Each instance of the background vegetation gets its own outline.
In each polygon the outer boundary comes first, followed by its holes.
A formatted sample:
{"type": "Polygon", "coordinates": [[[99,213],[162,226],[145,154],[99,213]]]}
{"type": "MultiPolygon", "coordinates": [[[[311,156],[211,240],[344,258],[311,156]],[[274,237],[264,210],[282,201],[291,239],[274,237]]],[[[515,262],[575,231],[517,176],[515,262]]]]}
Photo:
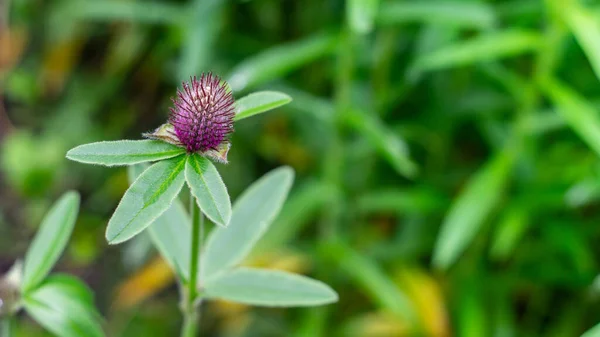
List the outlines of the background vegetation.
{"type": "MultiPolygon", "coordinates": [[[[247,264],[297,271],[324,280],[340,293],[340,303],[317,309],[258,309],[218,302],[203,307],[202,336],[384,336],[578,336],[600,321],[599,245],[600,167],[600,5],[599,1],[553,0],[464,1],[382,0],[133,1],[129,0],[4,0],[0,1],[0,138],[0,272],[6,271],[25,250],[48,206],[68,188],[82,192],[81,212],[71,240],[58,268],[83,278],[93,289],[109,336],[175,336],[178,332],[177,287],[167,265],[158,258],[145,235],[121,246],[108,246],[104,239],[105,224],[127,186],[126,169],[108,170],[67,161],[63,156],[72,146],[97,140],[134,139],[164,122],[177,86],[191,75],[210,70],[227,78],[238,97],[251,90],[274,89],[289,93],[295,100],[284,108],[236,125],[229,165],[218,165],[233,199],[259,175],[285,163],[295,168],[298,177],[285,208],[247,264]]],[[[24,315],[19,324],[19,336],[45,336],[43,330],[24,315]]]]}

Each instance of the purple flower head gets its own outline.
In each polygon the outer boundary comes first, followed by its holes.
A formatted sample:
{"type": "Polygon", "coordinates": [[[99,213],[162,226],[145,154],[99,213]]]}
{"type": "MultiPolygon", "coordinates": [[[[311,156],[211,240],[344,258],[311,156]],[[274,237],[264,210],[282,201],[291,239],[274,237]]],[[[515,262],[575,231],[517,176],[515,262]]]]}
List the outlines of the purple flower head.
{"type": "Polygon", "coordinates": [[[209,73],[200,75],[199,81],[196,77],[191,78],[191,83],[183,83],[183,90],[178,90],[176,99],[172,99],[175,106],[170,111],[169,121],[179,141],[189,153],[206,152],[212,150],[219,150],[219,146],[226,142],[228,137],[233,131],[233,122],[235,114],[234,107],[234,99],[225,82],[215,75],[209,73]]]}

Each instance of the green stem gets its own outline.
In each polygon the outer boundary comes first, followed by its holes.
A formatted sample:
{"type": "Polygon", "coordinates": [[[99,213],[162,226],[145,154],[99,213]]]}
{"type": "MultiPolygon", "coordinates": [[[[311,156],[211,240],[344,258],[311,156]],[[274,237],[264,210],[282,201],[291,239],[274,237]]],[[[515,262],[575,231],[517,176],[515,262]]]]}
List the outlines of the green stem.
{"type": "Polygon", "coordinates": [[[14,318],[12,315],[8,315],[1,320],[0,333],[1,331],[0,336],[5,337],[9,337],[13,336],[14,318]]]}
{"type": "Polygon", "coordinates": [[[187,296],[184,311],[184,325],[182,331],[182,337],[193,337],[197,336],[199,321],[200,300],[198,302],[199,293],[197,289],[200,276],[200,256],[202,248],[202,244],[204,233],[204,217],[201,211],[197,205],[194,197],[190,194],[190,199],[189,210],[192,221],[192,234],[190,252],[190,279],[187,285],[187,296]]]}
{"type": "Polygon", "coordinates": [[[191,312],[186,312],[184,316],[184,325],[183,327],[181,336],[184,337],[193,337],[197,336],[198,324],[198,317],[197,312],[195,309],[191,312]]]}

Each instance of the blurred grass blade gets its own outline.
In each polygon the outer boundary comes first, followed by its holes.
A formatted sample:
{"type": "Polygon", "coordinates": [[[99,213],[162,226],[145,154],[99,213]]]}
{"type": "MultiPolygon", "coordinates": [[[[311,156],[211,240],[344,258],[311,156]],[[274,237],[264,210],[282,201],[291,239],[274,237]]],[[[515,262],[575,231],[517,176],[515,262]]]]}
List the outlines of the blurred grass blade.
{"type": "Polygon", "coordinates": [[[365,290],[368,294],[381,308],[389,311],[408,321],[414,321],[416,318],[416,314],[410,300],[380,268],[370,259],[360,254],[341,242],[333,242],[327,244],[320,249],[323,254],[334,262],[348,274],[350,278],[365,290]]]}
{"type": "Polygon", "coordinates": [[[68,3],[68,12],[78,18],[89,20],[95,20],[111,22],[114,21],[128,21],[138,23],[161,24],[172,24],[177,25],[186,21],[187,15],[187,8],[182,5],[176,5],[168,3],[164,1],[130,1],[108,0],[99,0],[97,1],[78,1],[68,3]]]}
{"type": "Polygon", "coordinates": [[[283,77],[289,73],[313,61],[330,54],[336,50],[337,40],[337,35],[332,33],[329,33],[312,36],[302,40],[273,47],[262,52],[247,59],[235,67],[230,74],[227,81],[230,85],[233,91],[241,91],[272,80],[283,77]]]}
{"type": "Polygon", "coordinates": [[[287,104],[292,101],[291,97],[283,93],[272,91],[263,91],[259,92],[253,93],[241,98],[235,102],[235,122],[276,108],[287,104]]]}
{"type": "Polygon", "coordinates": [[[504,192],[505,186],[510,175],[514,161],[514,155],[509,147],[497,154],[473,176],[452,204],[441,226],[433,254],[433,265],[440,269],[447,269],[455,262],[472,241],[488,216],[499,202],[504,192]]]}
{"type": "Polygon", "coordinates": [[[293,97],[293,101],[290,102],[289,107],[291,109],[302,113],[302,118],[312,117],[314,119],[319,123],[326,125],[331,125],[335,111],[334,106],[330,100],[316,96],[288,85],[277,85],[275,87],[293,97]]]}
{"type": "MultiPolygon", "coordinates": [[[[176,198],[171,206],[149,226],[147,230],[154,245],[163,257],[184,282],[189,279],[190,240],[181,240],[181,238],[186,238],[191,236],[191,222],[180,199],[176,198]]],[[[128,166],[129,181],[131,185],[143,171],[149,166],[144,164],[128,166]]]]}
{"type": "Polygon", "coordinates": [[[387,25],[396,24],[402,24],[416,22],[424,22],[437,25],[446,25],[469,28],[489,28],[495,25],[497,20],[495,16],[494,8],[487,4],[474,2],[450,1],[391,1],[382,3],[378,18],[379,23],[387,25]]]}
{"type": "Polygon", "coordinates": [[[29,294],[24,297],[23,301],[26,311],[40,324],[54,334],[63,337],[79,337],[83,336],[96,337],[104,336],[101,325],[100,316],[89,301],[89,291],[86,286],[79,281],[73,278],[59,277],[61,278],[50,278],[39,287],[29,294]]]}
{"type": "Polygon", "coordinates": [[[558,112],[562,115],[571,128],[581,137],[583,141],[600,156],[600,117],[596,108],[590,103],[570,88],[551,78],[545,78],[541,80],[540,85],[548,97],[554,104],[558,108],[558,112]]]}
{"type": "Polygon", "coordinates": [[[541,39],[538,33],[522,30],[509,30],[500,32],[490,33],[476,37],[466,41],[457,42],[422,56],[416,59],[409,72],[414,73],[451,68],[459,66],[463,66],[486,61],[491,61],[518,55],[536,50],[541,44],[541,39]]]}
{"type": "Polygon", "coordinates": [[[317,306],[332,303],[338,301],[338,295],[327,285],[321,282],[304,276],[281,271],[246,268],[239,268],[219,275],[205,284],[205,295],[209,298],[217,298],[240,303],[262,306],[277,307],[317,306]]]}
{"type": "Polygon", "coordinates": [[[215,50],[214,45],[216,40],[219,36],[219,32],[222,27],[221,23],[223,19],[223,0],[193,0],[189,5],[188,11],[189,17],[182,25],[182,31],[185,40],[182,44],[181,58],[178,73],[178,80],[182,81],[187,79],[194,74],[197,74],[204,69],[210,68],[210,63],[213,59],[215,50]]]}
{"type": "Polygon", "coordinates": [[[494,236],[490,250],[491,258],[502,261],[506,260],[514,250],[519,241],[523,236],[529,221],[525,207],[514,206],[507,211],[499,223],[494,236]]]}
{"type": "Polygon", "coordinates": [[[597,78],[600,79],[600,16],[592,10],[585,9],[578,1],[572,0],[560,0],[560,11],[579,44],[585,53],[594,71],[597,78]]]}
{"type": "Polygon", "coordinates": [[[62,253],[70,237],[77,218],[80,200],[79,195],[75,192],[67,192],[56,202],[44,218],[34,239],[25,256],[22,288],[22,292],[26,293],[39,284],[45,277],[52,268],[62,253]]]}
{"type": "Polygon", "coordinates": [[[432,189],[416,187],[412,189],[392,189],[376,190],[365,193],[357,199],[357,207],[360,212],[371,213],[391,212],[401,214],[428,214],[442,210],[449,200],[432,189]]]}
{"type": "Polygon", "coordinates": [[[177,156],[185,153],[184,149],[162,141],[152,140],[122,140],[120,141],[111,141],[91,143],[78,146],[68,151],[66,157],[71,160],[83,163],[109,166],[130,165],[145,162],[156,161],[177,156]]]}
{"type": "Polygon", "coordinates": [[[271,171],[254,183],[239,197],[234,206],[232,218],[228,228],[215,228],[208,238],[203,258],[201,277],[207,280],[221,272],[241,262],[248,255],[255,244],[267,230],[281,209],[293,182],[294,172],[290,167],[283,167],[271,171]]]}
{"type": "Polygon", "coordinates": [[[187,157],[182,155],[181,157],[164,160],[153,165],[142,173],[124,194],[117,208],[109,221],[106,231],[106,238],[109,244],[117,244],[125,241],[135,236],[145,229],[170,207],[173,201],[179,193],[185,181],[184,170],[187,157]]]}
{"type": "Polygon", "coordinates": [[[347,20],[351,29],[355,32],[361,34],[369,33],[373,30],[374,22],[379,6],[379,0],[346,0],[346,10],[347,20]]]}
{"type": "Polygon", "coordinates": [[[337,191],[333,186],[317,181],[311,181],[298,188],[294,188],[294,191],[286,202],[274,223],[258,243],[253,254],[263,252],[274,249],[289,242],[308,224],[316,217],[323,208],[336,198],[337,191]]]}
{"type": "Polygon", "coordinates": [[[485,305],[482,287],[482,279],[475,279],[476,275],[473,279],[468,279],[462,282],[459,288],[454,291],[459,297],[455,314],[456,316],[456,323],[457,336],[466,337],[474,337],[489,336],[489,311],[487,306],[485,305]]]}
{"type": "Polygon", "coordinates": [[[580,336],[582,337],[600,337],[600,324],[598,324],[596,325],[580,336]]]}
{"type": "Polygon", "coordinates": [[[188,156],[185,167],[185,178],[198,205],[204,214],[217,225],[227,227],[231,219],[231,201],[226,187],[215,166],[206,158],[202,157],[197,154],[193,154],[188,156]]]}
{"type": "Polygon", "coordinates": [[[417,166],[410,157],[408,148],[402,138],[388,130],[384,124],[374,115],[369,115],[353,110],[349,110],[346,115],[347,122],[367,139],[393,167],[398,173],[406,177],[411,178],[417,174],[418,170],[417,166]]]}

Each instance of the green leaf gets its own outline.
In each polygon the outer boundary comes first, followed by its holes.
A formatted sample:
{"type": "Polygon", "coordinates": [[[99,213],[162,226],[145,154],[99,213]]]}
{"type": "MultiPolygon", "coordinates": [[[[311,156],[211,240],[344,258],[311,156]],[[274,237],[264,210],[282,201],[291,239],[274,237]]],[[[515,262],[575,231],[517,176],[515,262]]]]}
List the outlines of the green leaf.
{"type": "Polygon", "coordinates": [[[55,289],[59,288],[62,293],[67,294],[78,299],[84,304],[88,305],[90,308],[94,308],[94,294],[90,288],[84,283],[79,279],[73,276],[68,274],[59,273],[57,274],[53,274],[47,277],[45,281],[43,282],[44,286],[50,285],[55,289]]]}
{"type": "Polygon", "coordinates": [[[358,198],[356,202],[357,210],[367,213],[385,213],[392,212],[400,214],[429,214],[444,209],[449,201],[445,197],[435,190],[421,187],[415,188],[392,188],[380,190],[375,190],[365,193],[358,198]]]}
{"type": "Polygon", "coordinates": [[[379,0],[348,0],[346,7],[347,13],[346,13],[350,28],[355,32],[361,34],[365,34],[372,31],[374,24],[374,20],[379,7],[379,0]]]}
{"type": "Polygon", "coordinates": [[[494,8],[488,4],[457,1],[431,1],[423,2],[419,1],[409,2],[397,2],[384,2],[379,13],[378,20],[381,24],[387,25],[420,22],[431,24],[471,28],[488,28],[494,26],[497,20],[495,16],[494,8]]]}
{"type": "Polygon", "coordinates": [[[253,255],[257,255],[284,245],[295,238],[301,230],[309,224],[320,215],[324,207],[331,204],[336,197],[339,197],[336,188],[329,184],[318,181],[311,181],[298,188],[294,188],[294,191],[287,200],[273,223],[268,230],[255,246],[252,252],[253,255]]]}
{"type": "Polygon", "coordinates": [[[485,34],[466,41],[459,42],[439,49],[430,53],[423,55],[415,60],[410,72],[415,73],[449,68],[477,63],[485,61],[490,61],[517,55],[537,50],[541,45],[541,39],[539,34],[530,31],[514,30],[508,30],[502,32],[485,34]]]}
{"type": "Polygon", "coordinates": [[[580,336],[582,337],[600,337],[600,324],[598,324],[593,327],[585,332],[585,333],[580,336]]]}
{"type": "Polygon", "coordinates": [[[186,6],[170,4],[158,1],[152,1],[136,2],[138,1],[127,2],[111,0],[104,0],[100,1],[83,1],[74,6],[70,2],[66,13],[88,20],[96,20],[112,22],[117,20],[141,23],[158,24],[180,24],[186,21],[187,15],[186,6]]]}
{"type": "Polygon", "coordinates": [[[514,206],[506,210],[500,222],[498,223],[490,250],[491,257],[497,260],[503,261],[507,259],[514,250],[526,231],[529,223],[529,219],[526,207],[514,206]]]}
{"type": "Polygon", "coordinates": [[[178,23],[183,25],[181,31],[183,35],[183,40],[181,43],[180,57],[177,76],[179,80],[188,80],[190,75],[199,73],[203,69],[209,68],[217,50],[213,47],[220,36],[221,24],[223,22],[224,2],[219,0],[201,1],[196,0],[187,3],[186,10],[188,17],[185,21],[178,23]]]}
{"type": "Polygon", "coordinates": [[[413,177],[417,174],[418,170],[417,166],[410,157],[408,147],[402,138],[391,131],[375,116],[371,114],[368,115],[354,110],[349,110],[346,115],[347,122],[365,137],[382,155],[394,168],[400,174],[409,178],[413,177]]]}
{"type": "Polygon", "coordinates": [[[280,210],[292,185],[294,174],[292,169],[288,167],[281,167],[270,172],[252,184],[237,200],[234,207],[231,221],[228,228],[215,228],[208,238],[203,259],[201,275],[204,279],[208,279],[225,270],[241,262],[250,252],[255,244],[264,234],[280,210]]]}
{"type": "Polygon", "coordinates": [[[415,313],[410,300],[408,296],[402,292],[390,277],[386,275],[382,269],[370,259],[354,250],[341,242],[330,242],[323,246],[321,250],[327,257],[333,261],[355,282],[366,291],[373,301],[386,310],[399,316],[411,322],[415,317],[415,313]]]}
{"type": "Polygon", "coordinates": [[[196,199],[198,205],[205,215],[216,224],[226,227],[229,223],[231,218],[231,202],[228,194],[227,189],[214,165],[207,159],[196,154],[192,154],[188,158],[185,170],[185,177],[191,192],[196,199]]]}
{"type": "Polygon", "coordinates": [[[169,208],[179,193],[185,181],[184,172],[186,157],[183,156],[161,161],[148,168],[130,187],[125,193],[109,222],[106,232],[106,238],[109,244],[117,244],[125,241],[140,233],[169,208]]]}
{"type": "Polygon", "coordinates": [[[514,153],[506,149],[500,152],[481,169],[468,183],[464,189],[452,204],[442,224],[433,253],[433,266],[442,269],[446,269],[453,264],[472,241],[487,217],[499,202],[502,196],[514,162],[514,153]]]}
{"type": "Polygon", "coordinates": [[[540,85],[545,92],[568,124],[590,148],[600,155],[600,117],[596,108],[590,103],[573,90],[557,81],[549,78],[541,80],[540,85]]]}
{"type": "MultiPolygon", "coordinates": [[[[190,241],[181,238],[188,238],[191,234],[191,222],[180,199],[176,198],[171,206],[148,227],[147,230],[154,245],[163,257],[184,282],[189,279],[190,241]]],[[[143,164],[128,166],[129,181],[132,185],[138,176],[148,167],[143,164]]]]}
{"type": "Polygon", "coordinates": [[[236,121],[262,113],[284,105],[291,102],[292,98],[289,96],[283,93],[272,91],[261,91],[246,96],[236,101],[236,112],[235,121],[236,121]]]}
{"type": "Polygon", "coordinates": [[[582,48],[588,59],[592,67],[597,78],[600,79],[600,22],[597,15],[591,10],[587,10],[577,1],[561,1],[559,5],[561,8],[560,12],[564,17],[570,29],[573,33],[577,41],[582,48]]]}
{"type": "Polygon", "coordinates": [[[45,277],[52,268],[62,253],[70,237],[75,224],[79,207],[80,199],[79,195],[75,192],[67,192],[57,201],[44,218],[36,235],[25,256],[22,288],[23,292],[27,292],[38,285],[45,277]]]}
{"type": "Polygon", "coordinates": [[[236,66],[228,77],[227,81],[234,91],[241,91],[265,82],[282,77],[291,72],[315,60],[325,56],[331,53],[336,49],[337,43],[337,34],[319,34],[302,40],[281,45],[272,48],[255,55],[236,66]]]}
{"type": "Polygon", "coordinates": [[[162,160],[180,155],[184,153],[185,149],[161,141],[153,140],[120,140],[122,141],[99,142],[81,145],[72,149],[67,152],[67,158],[78,162],[109,166],[130,165],[145,162],[162,160]]]}
{"type": "Polygon", "coordinates": [[[280,271],[245,268],[240,268],[220,275],[206,284],[204,293],[207,298],[215,298],[252,305],[278,307],[315,306],[332,303],[338,301],[338,295],[327,285],[319,281],[303,276],[280,271]]]}
{"type": "Polygon", "coordinates": [[[72,277],[60,276],[61,277],[50,278],[39,287],[30,293],[24,296],[23,301],[26,311],[39,323],[48,330],[54,334],[61,337],[79,337],[83,336],[98,337],[104,336],[100,321],[100,316],[89,301],[89,289],[79,281],[72,277]]]}

